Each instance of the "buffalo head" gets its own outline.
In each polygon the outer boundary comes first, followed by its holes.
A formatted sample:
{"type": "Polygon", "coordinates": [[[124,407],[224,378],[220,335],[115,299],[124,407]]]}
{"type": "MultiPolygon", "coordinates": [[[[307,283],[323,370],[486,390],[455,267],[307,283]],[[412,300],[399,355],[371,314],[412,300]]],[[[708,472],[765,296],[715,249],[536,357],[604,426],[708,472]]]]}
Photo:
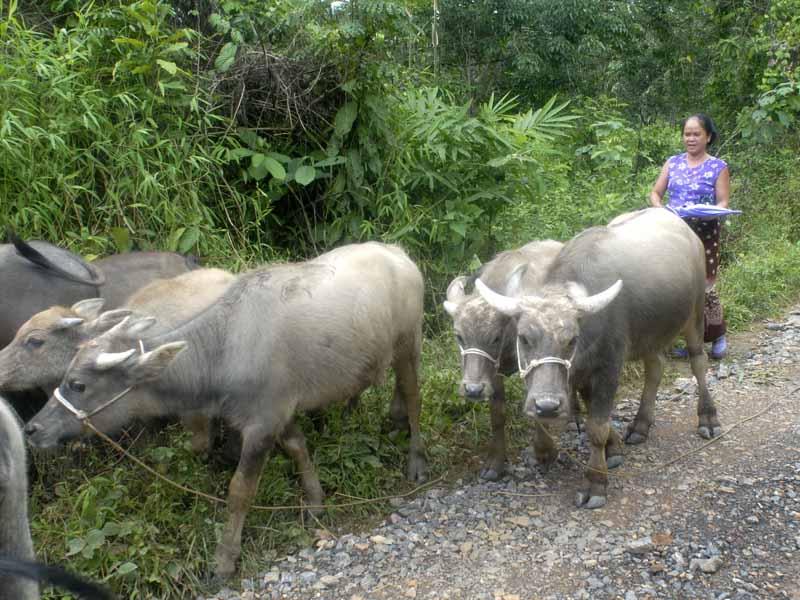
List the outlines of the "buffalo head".
{"type": "Polygon", "coordinates": [[[15,391],[37,388],[50,389],[60,381],[68,365],[82,342],[106,331],[132,312],[123,309],[102,313],[103,299],[92,298],[75,303],[70,308],[55,306],[36,314],[21,326],[14,338],[0,353],[0,390],[15,391]]]}
{"type": "Polygon", "coordinates": [[[128,317],[104,334],[82,345],[70,364],[61,382],[40,412],[26,425],[25,430],[32,445],[42,448],[52,447],[79,436],[83,431],[82,416],[88,416],[91,422],[98,430],[109,433],[118,431],[136,417],[159,412],[148,405],[149,396],[141,391],[148,383],[157,378],[172,361],[188,344],[182,341],[167,343],[148,351],[135,341],[139,334],[154,324],[156,319],[148,318],[133,319],[128,317]],[[124,397],[133,391],[137,401],[133,403],[124,397]]]}
{"type": "Polygon", "coordinates": [[[528,295],[517,298],[501,295],[491,290],[478,279],[475,286],[482,297],[495,309],[508,317],[516,320],[516,346],[520,375],[525,381],[527,391],[524,411],[531,417],[544,419],[568,416],[570,409],[570,371],[577,354],[580,331],[580,322],[585,316],[599,312],[615,299],[622,287],[622,281],[618,281],[602,292],[589,296],[583,287],[572,282],[561,288],[545,288],[542,295],[528,295]]]}
{"type": "Polygon", "coordinates": [[[455,335],[462,357],[462,380],[459,386],[459,394],[467,398],[478,400],[491,397],[494,393],[493,382],[504,356],[507,352],[508,341],[513,338],[513,323],[511,318],[496,310],[478,294],[467,295],[465,291],[466,277],[458,277],[448,286],[447,299],[443,304],[445,310],[452,317],[455,335]]]}

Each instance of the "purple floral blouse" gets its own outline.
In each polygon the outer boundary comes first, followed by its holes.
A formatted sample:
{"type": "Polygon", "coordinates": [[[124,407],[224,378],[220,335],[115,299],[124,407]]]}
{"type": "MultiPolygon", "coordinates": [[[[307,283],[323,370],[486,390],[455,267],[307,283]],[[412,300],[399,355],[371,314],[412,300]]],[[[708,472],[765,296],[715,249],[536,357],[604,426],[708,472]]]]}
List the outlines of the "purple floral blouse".
{"type": "Polygon", "coordinates": [[[716,204],[715,189],[716,180],[723,169],[727,167],[726,162],[718,158],[712,156],[696,167],[689,167],[687,160],[687,153],[673,156],[668,159],[668,179],[667,192],[669,200],[668,205],[672,207],[678,207],[688,203],[695,204],[716,204]]]}

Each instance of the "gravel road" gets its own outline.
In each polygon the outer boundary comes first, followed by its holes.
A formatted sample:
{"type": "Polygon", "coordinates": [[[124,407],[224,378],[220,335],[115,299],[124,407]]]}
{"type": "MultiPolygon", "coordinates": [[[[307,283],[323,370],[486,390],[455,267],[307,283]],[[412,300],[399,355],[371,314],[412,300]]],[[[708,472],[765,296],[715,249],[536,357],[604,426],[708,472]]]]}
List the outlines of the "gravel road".
{"type": "MultiPolygon", "coordinates": [[[[659,391],[657,422],[646,444],[626,448],[625,464],[612,474],[607,507],[592,511],[575,509],[572,501],[583,471],[576,461],[589,458],[584,438],[573,426],[561,435],[561,457],[545,476],[519,459],[500,482],[482,482],[475,476],[444,488],[432,488],[411,501],[396,502],[383,524],[373,530],[331,535],[320,531],[314,546],[272,563],[260,578],[239,580],[237,589],[223,589],[207,600],[308,599],[382,600],[407,598],[484,600],[701,598],[710,600],[768,598],[800,599],[800,305],[782,319],[731,338],[731,356],[710,366],[709,382],[726,434],[711,446],[696,435],[695,393],[687,362],[672,361],[684,375],[659,391]]],[[[622,392],[613,421],[621,431],[636,412],[639,391],[622,392]]]]}

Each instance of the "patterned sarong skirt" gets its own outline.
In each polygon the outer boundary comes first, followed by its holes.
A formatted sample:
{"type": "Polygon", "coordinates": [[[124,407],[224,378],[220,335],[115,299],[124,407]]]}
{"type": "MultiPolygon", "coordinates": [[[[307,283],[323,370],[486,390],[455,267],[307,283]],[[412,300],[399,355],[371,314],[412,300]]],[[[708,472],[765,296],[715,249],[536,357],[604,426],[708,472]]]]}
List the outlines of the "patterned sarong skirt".
{"type": "Polygon", "coordinates": [[[712,342],[726,333],[726,324],[724,319],[722,306],[718,295],[714,287],[719,271],[721,223],[719,219],[711,219],[705,220],[690,218],[685,220],[702,242],[704,247],[706,260],[706,289],[704,313],[705,320],[704,337],[705,342],[712,342]]]}

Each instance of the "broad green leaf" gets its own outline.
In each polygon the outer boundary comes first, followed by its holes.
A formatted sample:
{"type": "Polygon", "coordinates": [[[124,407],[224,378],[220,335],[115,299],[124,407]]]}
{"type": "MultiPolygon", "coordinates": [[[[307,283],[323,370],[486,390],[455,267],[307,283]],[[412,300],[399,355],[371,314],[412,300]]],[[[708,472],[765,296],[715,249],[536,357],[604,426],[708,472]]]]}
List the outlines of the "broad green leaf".
{"type": "Polygon", "coordinates": [[[170,61],[166,61],[161,59],[157,59],[156,62],[159,66],[170,74],[175,75],[178,69],[176,63],[170,61]]]}
{"type": "Polygon", "coordinates": [[[118,252],[129,252],[133,248],[128,229],[123,227],[115,227],[110,230],[110,235],[115,244],[118,252]]]}
{"type": "Polygon", "coordinates": [[[306,186],[312,182],[316,177],[316,172],[314,166],[304,165],[299,167],[295,173],[295,179],[300,185],[306,186]]]}
{"type": "Polygon", "coordinates": [[[200,236],[200,230],[196,227],[189,227],[181,237],[178,247],[178,251],[183,254],[188,253],[195,245],[198,241],[200,236]]]}
{"type": "Polygon", "coordinates": [[[186,229],[185,227],[179,227],[170,234],[167,241],[167,249],[174,252],[177,251],[179,242],[183,234],[186,229]]]}
{"type": "Polygon", "coordinates": [[[116,570],[117,574],[121,575],[125,575],[130,573],[138,569],[138,567],[135,563],[131,562],[125,562],[120,565],[116,570]]]}
{"type": "Polygon", "coordinates": [[[81,552],[86,545],[85,539],[81,538],[74,538],[69,540],[67,545],[68,549],[66,555],[67,556],[72,556],[81,552]]]}
{"type": "Polygon", "coordinates": [[[335,117],[334,124],[335,134],[341,137],[343,137],[351,131],[354,122],[357,116],[358,110],[358,106],[356,102],[347,102],[340,108],[335,117]]]}
{"type": "Polygon", "coordinates": [[[233,64],[235,60],[238,49],[238,45],[232,42],[229,42],[224,45],[216,59],[214,64],[215,68],[218,72],[227,72],[233,64]]]}

